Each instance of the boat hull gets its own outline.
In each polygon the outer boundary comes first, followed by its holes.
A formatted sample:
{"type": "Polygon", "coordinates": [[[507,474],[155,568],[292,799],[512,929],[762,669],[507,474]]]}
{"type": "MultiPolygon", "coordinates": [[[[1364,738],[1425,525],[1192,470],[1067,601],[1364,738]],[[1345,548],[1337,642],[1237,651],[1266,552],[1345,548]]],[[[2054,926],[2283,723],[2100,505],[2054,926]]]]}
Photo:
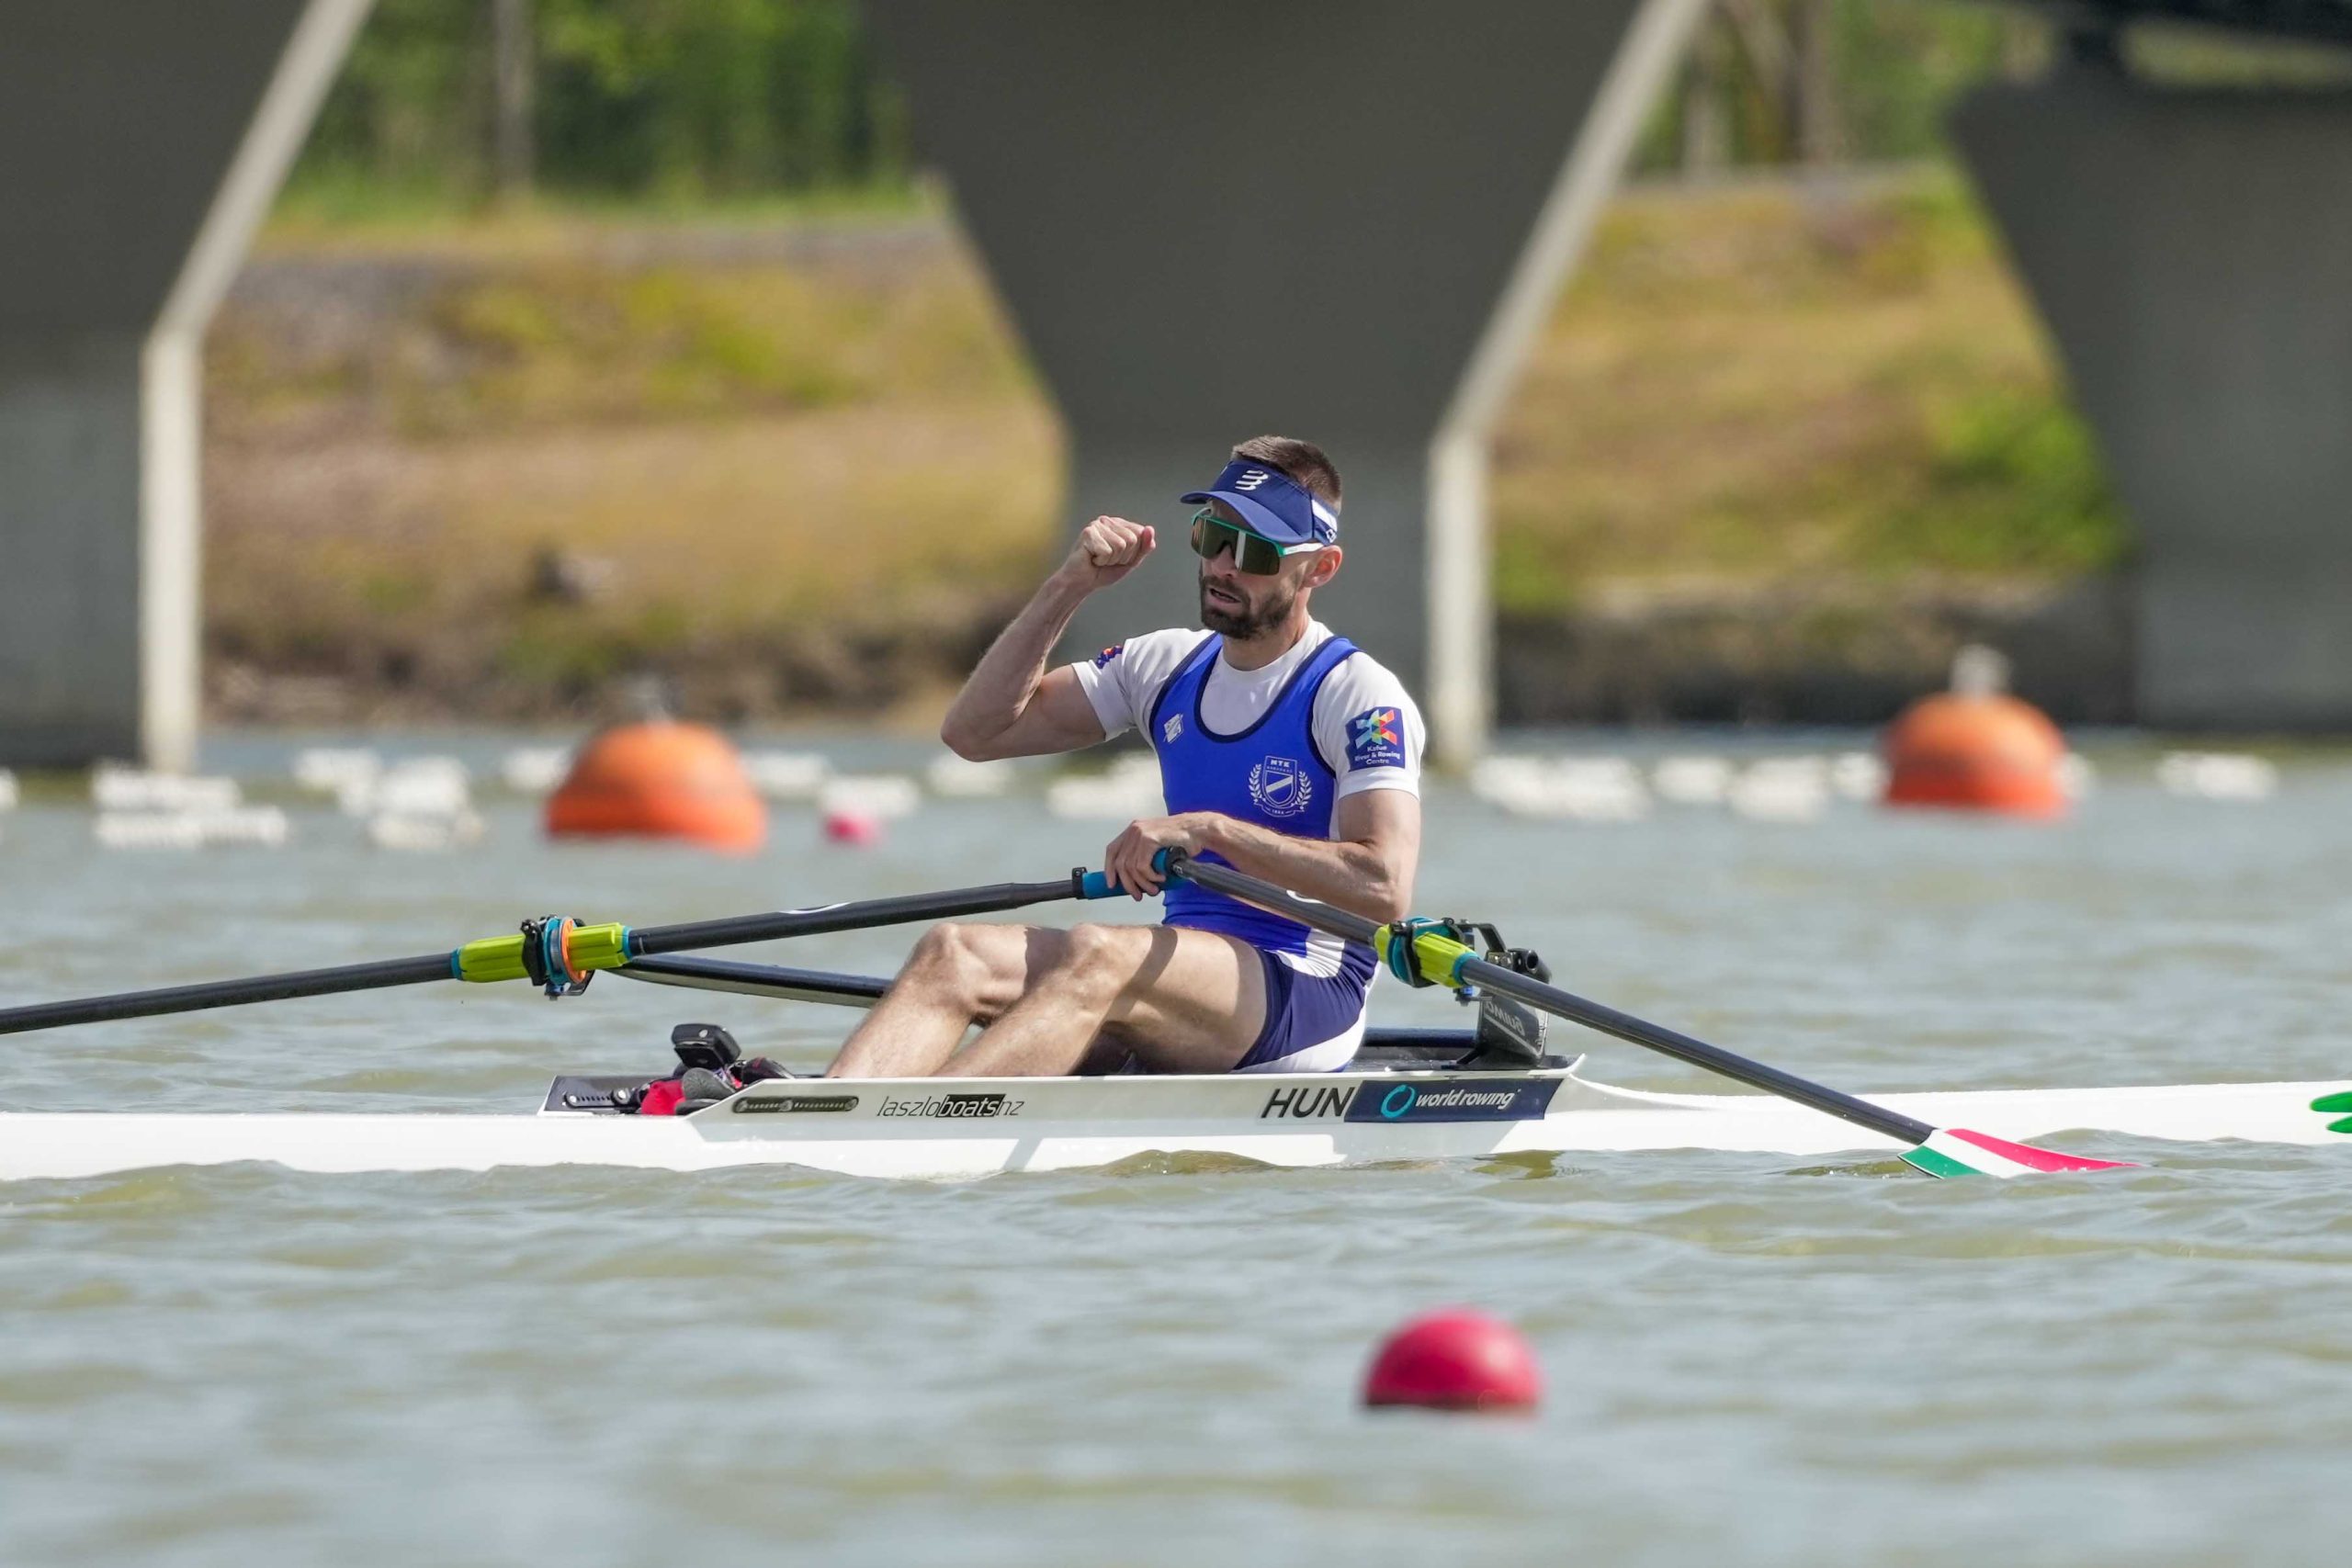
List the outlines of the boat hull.
{"type": "MultiPolygon", "coordinates": [[[[316,1172],[466,1170],[581,1165],[678,1170],[777,1164],[858,1177],[943,1179],[1103,1166],[1153,1155],[1223,1155],[1283,1168],[1456,1159],[1520,1153],[1710,1150],[1807,1156],[1894,1152],[1894,1141],[1794,1104],[1767,1097],[1660,1094],[1618,1089],[1582,1078],[1573,1067],[1525,1073],[1424,1072],[1058,1079],[772,1080],[691,1117],[633,1117],[564,1109],[560,1080],[539,1114],[0,1113],[0,1180],[83,1178],[145,1168],[256,1162],[316,1172]]],[[[2349,1143],[2310,1101],[2352,1086],[2338,1082],[1875,1095],[1875,1102],[1938,1125],[1962,1125],[2014,1141],[2083,1130],[2177,1142],[2349,1143]]]]}

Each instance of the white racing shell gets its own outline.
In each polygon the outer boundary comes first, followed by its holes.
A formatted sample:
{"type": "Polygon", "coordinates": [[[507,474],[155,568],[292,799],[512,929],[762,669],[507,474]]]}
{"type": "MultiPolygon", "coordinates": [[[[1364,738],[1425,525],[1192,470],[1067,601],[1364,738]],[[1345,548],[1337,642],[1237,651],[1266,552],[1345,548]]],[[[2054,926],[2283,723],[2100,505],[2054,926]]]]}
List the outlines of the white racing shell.
{"type": "MultiPolygon", "coordinates": [[[[537,1115],[61,1112],[0,1114],[0,1180],[81,1178],[142,1168],[259,1162],[314,1172],[410,1171],[583,1165],[684,1170],[776,1164],[862,1177],[945,1179],[1105,1166],[1148,1155],[1221,1154],[1280,1167],[1474,1157],[1527,1152],[1722,1150],[1798,1156],[1897,1152],[1894,1141],[1788,1101],[1759,1096],[1681,1095],[1622,1089],[1583,1079],[1573,1066],[1521,1072],[1376,1071],[1304,1075],[976,1079],[767,1080],[688,1117],[633,1117],[580,1108],[619,1079],[560,1078],[537,1115]]],[[[1963,1125],[2014,1141],[2086,1130],[2155,1140],[2352,1145],[2311,1101],[2352,1087],[2352,1082],[1875,1094],[1874,1102],[1936,1125],[1963,1125]]]]}

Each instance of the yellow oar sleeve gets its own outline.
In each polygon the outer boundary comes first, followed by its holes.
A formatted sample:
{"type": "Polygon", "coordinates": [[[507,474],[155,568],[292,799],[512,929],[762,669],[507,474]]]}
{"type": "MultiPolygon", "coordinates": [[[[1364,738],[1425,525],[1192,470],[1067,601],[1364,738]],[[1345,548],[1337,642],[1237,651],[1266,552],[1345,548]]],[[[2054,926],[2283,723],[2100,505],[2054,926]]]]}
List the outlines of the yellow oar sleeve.
{"type": "MultiPolygon", "coordinates": [[[[474,984],[526,978],[529,976],[524,961],[525,936],[521,933],[469,942],[456,951],[451,960],[455,977],[474,984]]],[[[616,921],[598,925],[572,927],[564,938],[564,953],[572,969],[582,972],[616,969],[626,964],[628,927],[616,921]]]]}
{"type": "Polygon", "coordinates": [[[1440,984],[1458,991],[1465,984],[1458,976],[1458,966],[1464,961],[1478,956],[1476,950],[1436,931],[1419,928],[1419,921],[1405,927],[1382,925],[1374,932],[1375,951],[1391,972],[1413,984],[1440,984]]]}

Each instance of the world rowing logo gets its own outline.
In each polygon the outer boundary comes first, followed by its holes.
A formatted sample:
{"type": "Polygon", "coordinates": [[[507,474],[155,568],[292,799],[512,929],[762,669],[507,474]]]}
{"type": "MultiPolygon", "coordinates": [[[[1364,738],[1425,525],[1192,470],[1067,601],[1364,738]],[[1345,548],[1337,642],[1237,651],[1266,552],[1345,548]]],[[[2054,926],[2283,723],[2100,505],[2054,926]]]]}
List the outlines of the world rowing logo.
{"type": "Polygon", "coordinates": [[[1427,1122],[1528,1121],[1544,1117],[1561,1081],[1556,1076],[1528,1079],[1486,1078],[1424,1087],[1402,1083],[1385,1087],[1374,1084],[1346,1088],[1304,1085],[1272,1090],[1261,1108],[1259,1119],[1340,1119],[1350,1122],[1427,1122]]]}
{"type": "Polygon", "coordinates": [[[1295,817],[1307,809],[1313,799],[1313,782],[1294,759],[1268,756],[1251,769],[1248,781],[1250,798],[1268,817],[1284,818],[1295,817]]]}

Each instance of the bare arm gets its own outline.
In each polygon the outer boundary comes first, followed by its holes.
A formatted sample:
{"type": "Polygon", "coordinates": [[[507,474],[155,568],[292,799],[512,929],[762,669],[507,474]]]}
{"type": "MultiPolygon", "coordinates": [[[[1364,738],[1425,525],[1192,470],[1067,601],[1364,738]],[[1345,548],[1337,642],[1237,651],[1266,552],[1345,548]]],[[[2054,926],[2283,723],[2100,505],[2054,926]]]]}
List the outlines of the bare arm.
{"type": "Polygon", "coordinates": [[[1138,897],[1159,893],[1164,879],[1150,864],[1159,849],[1176,846],[1191,853],[1212,850],[1240,871],[1368,919],[1386,922],[1409,914],[1421,837],[1421,803],[1410,791],[1375,788],[1344,797],[1337,806],[1336,838],[1326,840],[1288,836],[1216,813],[1201,812],[1134,822],[1105,852],[1103,868],[1117,885],[1138,897]]]}
{"type": "Polygon", "coordinates": [[[1046,661],[1080,605],[1091,593],[1121,580],[1153,551],[1156,537],[1151,527],[1105,515],[1087,525],[1066,559],[996,639],[966,682],[943,720],[941,739],[959,755],[976,761],[1069,751],[1101,742],[1105,733],[1077,678],[1067,669],[1046,671],[1046,661]]]}

